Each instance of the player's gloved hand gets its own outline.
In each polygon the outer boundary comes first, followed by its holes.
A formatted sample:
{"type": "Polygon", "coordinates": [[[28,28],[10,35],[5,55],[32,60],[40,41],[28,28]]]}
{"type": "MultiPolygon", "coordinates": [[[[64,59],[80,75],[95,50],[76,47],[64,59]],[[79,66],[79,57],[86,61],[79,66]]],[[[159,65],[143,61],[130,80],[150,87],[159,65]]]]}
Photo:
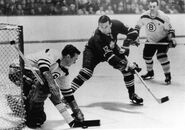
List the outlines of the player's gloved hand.
{"type": "Polygon", "coordinates": [[[128,56],[130,51],[129,48],[127,48],[121,47],[119,52],[120,54],[124,54],[124,55],[128,56]]]}
{"type": "Polygon", "coordinates": [[[169,48],[175,48],[177,44],[176,40],[173,38],[169,41],[169,48]]]}
{"type": "Polygon", "coordinates": [[[137,46],[137,48],[140,44],[139,40],[139,36],[134,42],[133,39],[130,43],[130,45],[137,46]]]}
{"type": "Polygon", "coordinates": [[[75,112],[74,110],[72,116],[76,121],[83,122],[84,120],[84,116],[81,110],[79,109],[75,109],[75,112]]]}
{"type": "Polygon", "coordinates": [[[72,116],[73,116],[75,120],[82,122],[84,121],[84,116],[82,112],[78,106],[75,99],[73,100],[70,102],[69,101],[69,105],[73,113],[72,116]]]}
{"type": "Polygon", "coordinates": [[[131,46],[129,45],[138,46],[140,45],[139,41],[139,37],[135,40],[129,39],[125,39],[123,45],[124,46],[131,46]]]}
{"type": "Polygon", "coordinates": [[[128,65],[128,71],[132,73],[133,74],[135,74],[135,71],[140,72],[142,69],[138,66],[139,65],[135,62],[132,63],[128,63],[127,67],[128,65]]]}

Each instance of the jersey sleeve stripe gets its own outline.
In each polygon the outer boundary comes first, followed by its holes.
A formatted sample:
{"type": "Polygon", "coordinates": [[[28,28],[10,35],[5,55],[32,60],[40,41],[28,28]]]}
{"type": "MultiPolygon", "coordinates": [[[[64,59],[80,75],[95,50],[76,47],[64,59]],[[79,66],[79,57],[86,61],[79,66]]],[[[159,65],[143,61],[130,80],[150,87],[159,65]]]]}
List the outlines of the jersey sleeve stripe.
{"type": "Polygon", "coordinates": [[[48,60],[44,59],[40,59],[38,62],[39,69],[40,68],[45,67],[49,68],[51,64],[48,60]]]}
{"type": "Polygon", "coordinates": [[[60,89],[62,94],[65,96],[69,96],[73,95],[73,91],[71,87],[70,89],[60,89]]]}
{"type": "Polygon", "coordinates": [[[50,68],[50,66],[46,64],[39,64],[39,68],[41,69],[42,68],[50,68]]]}
{"type": "Polygon", "coordinates": [[[45,59],[39,59],[38,62],[45,62],[49,64],[51,64],[49,60],[45,59]]]}
{"type": "Polygon", "coordinates": [[[109,60],[115,56],[113,53],[107,60],[108,63],[109,61],[109,60]]]}

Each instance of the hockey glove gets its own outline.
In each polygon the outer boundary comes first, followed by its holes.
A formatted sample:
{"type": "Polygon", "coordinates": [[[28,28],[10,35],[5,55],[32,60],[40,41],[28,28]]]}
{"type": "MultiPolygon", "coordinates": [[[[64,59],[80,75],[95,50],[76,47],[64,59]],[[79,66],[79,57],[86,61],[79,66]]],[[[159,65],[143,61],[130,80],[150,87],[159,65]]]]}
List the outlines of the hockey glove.
{"type": "Polygon", "coordinates": [[[136,40],[129,39],[125,39],[124,44],[123,42],[123,46],[128,46],[129,48],[130,45],[137,46],[138,48],[139,44],[140,46],[139,39],[138,37],[136,40]]]}
{"type": "Polygon", "coordinates": [[[176,40],[173,38],[169,41],[169,48],[175,48],[177,44],[176,40]]]}
{"type": "Polygon", "coordinates": [[[128,67],[128,71],[132,73],[133,74],[135,74],[135,71],[140,72],[142,69],[138,66],[139,65],[135,62],[134,61],[132,65],[131,63],[128,67]]]}
{"type": "Polygon", "coordinates": [[[130,45],[137,46],[137,48],[140,44],[139,40],[139,36],[135,41],[131,40],[133,41],[130,41],[130,45]]]}
{"type": "Polygon", "coordinates": [[[124,55],[128,56],[130,51],[129,48],[127,48],[121,47],[120,51],[119,52],[120,54],[124,54],[124,55]]]}
{"type": "Polygon", "coordinates": [[[75,120],[82,122],[84,121],[84,116],[82,112],[78,106],[75,100],[74,100],[70,102],[69,105],[73,113],[72,116],[73,116],[75,120]]]}
{"type": "Polygon", "coordinates": [[[76,121],[83,122],[84,120],[84,116],[80,109],[76,109],[72,114],[72,116],[76,121]]]}

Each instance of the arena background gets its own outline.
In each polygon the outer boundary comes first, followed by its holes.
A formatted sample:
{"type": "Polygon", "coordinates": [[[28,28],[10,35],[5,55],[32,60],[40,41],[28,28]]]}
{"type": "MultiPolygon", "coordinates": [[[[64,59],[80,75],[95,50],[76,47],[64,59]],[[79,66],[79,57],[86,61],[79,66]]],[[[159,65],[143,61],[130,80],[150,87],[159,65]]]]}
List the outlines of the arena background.
{"type": "MultiPolygon", "coordinates": [[[[169,96],[170,100],[163,104],[158,104],[143,86],[143,84],[136,78],[136,92],[144,98],[144,106],[134,106],[129,102],[126,88],[125,87],[122,76],[119,71],[115,70],[106,63],[102,63],[95,69],[94,76],[79,89],[75,95],[78,102],[87,119],[101,119],[101,127],[91,128],[94,129],[166,129],[185,129],[184,119],[185,121],[185,80],[184,82],[185,74],[184,68],[185,60],[185,53],[184,38],[182,37],[177,39],[178,43],[182,43],[174,49],[169,49],[169,57],[171,62],[172,76],[172,84],[168,86],[164,85],[164,78],[161,67],[155,57],[154,59],[155,79],[150,82],[146,82],[150,88],[158,97],[169,96]]],[[[2,22],[23,25],[24,29],[25,54],[27,54],[41,50],[41,49],[50,48],[62,49],[67,44],[73,44],[83,51],[86,40],[90,37],[97,26],[97,21],[100,15],[92,15],[90,16],[49,16],[51,17],[43,16],[18,16],[0,17],[0,22],[2,22]]],[[[63,119],[49,101],[47,100],[46,104],[47,120],[41,129],[46,130],[51,130],[70,129],[63,119]]],[[[173,14],[170,18],[178,36],[185,36],[185,15],[181,14],[177,15],[173,14]]],[[[131,47],[130,59],[138,63],[143,69],[140,74],[145,73],[145,65],[142,56],[143,44],[138,47],[131,47]]],[[[134,26],[140,15],[108,15],[112,18],[118,19],[130,26],[134,26]]],[[[81,54],[77,63],[78,64],[73,65],[70,71],[71,79],[76,76],[81,67],[82,57],[81,54]]],[[[121,44],[123,40],[119,40],[118,43],[121,44]]],[[[142,32],[141,37],[146,36],[142,32]]]]}

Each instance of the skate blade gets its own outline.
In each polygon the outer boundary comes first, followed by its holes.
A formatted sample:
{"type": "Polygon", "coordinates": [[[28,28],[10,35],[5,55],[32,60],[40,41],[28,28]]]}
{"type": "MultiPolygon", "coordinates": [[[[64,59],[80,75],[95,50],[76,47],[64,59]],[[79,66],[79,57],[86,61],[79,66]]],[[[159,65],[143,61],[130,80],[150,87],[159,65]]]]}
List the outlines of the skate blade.
{"type": "Polygon", "coordinates": [[[171,83],[171,81],[165,82],[167,84],[165,85],[170,85],[171,83]]]}
{"type": "Polygon", "coordinates": [[[144,105],[142,101],[142,103],[137,103],[133,101],[130,101],[132,106],[143,106],[144,105]]]}

